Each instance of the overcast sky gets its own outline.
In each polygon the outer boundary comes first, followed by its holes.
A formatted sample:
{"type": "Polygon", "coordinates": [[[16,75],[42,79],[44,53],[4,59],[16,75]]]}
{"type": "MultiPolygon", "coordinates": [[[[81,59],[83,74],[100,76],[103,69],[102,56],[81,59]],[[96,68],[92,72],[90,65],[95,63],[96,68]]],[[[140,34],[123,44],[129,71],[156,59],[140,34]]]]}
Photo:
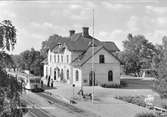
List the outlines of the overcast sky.
{"type": "Polygon", "coordinates": [[[72,0],[72,1],[67,0],[63,2],[61,1],[14,1],[4,1],[0,2],[0,21],[7,19],[11,20],[17,29],[17,44],[14,53],[19,53],[25,50],[33,47],[39,50],[41,47],[41,42],[47,39],[54,34],[58,34],[62,36],[69,36],[69,30],[72,29],[76,30],[76,32],[81,32],[84,25],[90,27],[90,32],[92,35],[92,9],[96,10],[95,11],[95,37],[103,41],[111,41],[115,42],[118,47],[122,50],[122,41],[126,39],[128,33],[137,34],[141,34],[145,35],[147,39],[155,44],[156,43],[160,44],[163,36],[167,34],[167,2],[164,0],[161,1],[157,0],[139,0],[127,0],[111,0],[110,2],[106,0],[91,1],[85,0],[76,1],[72,0]]]}

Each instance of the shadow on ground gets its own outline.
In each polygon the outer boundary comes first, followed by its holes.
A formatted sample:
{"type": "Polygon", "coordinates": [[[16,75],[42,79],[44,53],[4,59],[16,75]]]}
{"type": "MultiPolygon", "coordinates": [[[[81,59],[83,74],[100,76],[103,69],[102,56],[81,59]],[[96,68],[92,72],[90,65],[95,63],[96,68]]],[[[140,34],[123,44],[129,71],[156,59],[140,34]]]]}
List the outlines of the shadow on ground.
{"type": "Polygon", "coordinates": [[[48,86],[44,84],[43,87],[44,90],[54,89],[58,89],[55,87],[50,87],[52,86],[48,87],[48,86]]]}

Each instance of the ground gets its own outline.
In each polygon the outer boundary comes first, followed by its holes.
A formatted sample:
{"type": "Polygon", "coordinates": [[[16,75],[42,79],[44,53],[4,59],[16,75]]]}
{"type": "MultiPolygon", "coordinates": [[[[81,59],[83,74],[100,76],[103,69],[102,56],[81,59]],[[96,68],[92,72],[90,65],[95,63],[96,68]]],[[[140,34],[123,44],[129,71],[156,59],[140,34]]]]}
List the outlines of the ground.
{"type": "MultiPolygon", "coordinates": [[[[136,113],[150,111],[145,108],[137,106],[138,105],[131,104],[118,100],[113,97],[118,96],[129,96],[146,95],[144,96],[151,95],[156,96],[158,97],[159,95],[150,89],[120,89],[108,88],[104,88],[97,86],[95,86],[94,89],[94,103],[92,104],[91,100],[89,100],[85,101],[79,98],[77,102],[77,104],[75,104],[75,106],[83,109],[88,110],[102,117],[112,117],[113,114],[113,117],[134,117],[136,113]]],[[[57,97],[59,96],[60,98],[61,96],[64,101],[70,100],[73,96],[73,93],[75,98],[77,93],[80,89],[79,87],[74,87],[74,88],[70,85],[65,85],[57,82],[56,87],[52,88],[46,89],[46,92],[50,92],[51,93],[55,96],[57,97]]],[[[88,93],[86,94],[92,93],[92,87],[86,86],[84,88],[83,86],[84,93],[88,93]]]]}
{"type": "MultiPolygon", "coordinates": [[[[84,86],[83,88],[84,94],[88,94],[93,92],[91,91],[94,91],[94,99],[93,101],[87,98],[86,100],[78,96],[77,95],[77,94],[80,89],[80,87],[72,87],[72,85],[69,85],[61,83],[55,83],[55,87],[51,88],[52,87],[44,87],[45,89],[45,94],[49,95],[52,94],[52,97],[56,97],[55,98],[63,101],[68,103],[71,101],[68,101],[74,97],[78,100],[76,100],[77,104],[68,105],[61,105],[57,100],[55,105],[55,101],[53,106],[52,101],[48,103],[48,99],[40,96],[39,94],[31,93],[30,92],[25,94],[26,98],[33,100],[35,104],[36,103],[42,107],[49,108],[45,110],[50,113],[52,115],[56,115],[56,117],[64,117],[68,116],[73,117],[79,117],[77,116],[84,117],[131,117],[135,117],[136,114],[142,112],[146,112],[151,111],[147,109],[139,106],[115,99],[114,97],[119,96],[141,96],[139,95],[146,96],[151,95],[155,97],[155,98],[159,98],[159,95],[151,89],[149,88],[143,88],[143,82],[146,82],[144,81],[136,82],[133,80],[129,82],[133,85],[129,85],[129,87],[125,88],[117,88],[119,89],[113,88],[103,88],[99,86],[89,87],[91,86],[84,86]],[[136,83],[137,87],[136,89],[134,84],[136,83]],[[76,109],[80,111],[76,112],[75,111],[76,109]]],[[[147,85],[148,81],[144,84],[147,85]]]]}

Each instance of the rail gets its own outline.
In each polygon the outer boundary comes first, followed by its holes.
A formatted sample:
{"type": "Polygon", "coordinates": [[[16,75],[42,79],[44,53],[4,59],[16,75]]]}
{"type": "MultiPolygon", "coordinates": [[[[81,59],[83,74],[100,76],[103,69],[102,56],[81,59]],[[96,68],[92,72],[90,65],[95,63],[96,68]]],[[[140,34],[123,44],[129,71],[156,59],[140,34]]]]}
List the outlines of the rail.
{"type": "Polygon", "coordinates": [[[51,115],[45,110],[39,107],[41,106],[37,104],[33,102],[33,101],[22,96],[22,99],[31,105],[33,105],[32,108],[33,111],[30,111],[32,115],[36,117],[39,117],[39,115],[35,113],[34,109],[36,109],[36,111],[40,111],[44,116],[45,114],[45,117],[56,117],[52,115],[51,115]],[[33,113],[34,114],[32,114],[32,113],[33,113]]]}

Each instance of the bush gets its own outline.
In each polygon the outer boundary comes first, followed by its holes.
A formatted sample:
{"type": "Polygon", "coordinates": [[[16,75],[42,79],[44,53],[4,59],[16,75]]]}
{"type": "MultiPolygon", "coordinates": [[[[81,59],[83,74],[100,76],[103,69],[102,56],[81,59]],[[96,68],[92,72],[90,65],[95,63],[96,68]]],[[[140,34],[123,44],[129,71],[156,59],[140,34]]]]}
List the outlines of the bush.
{"type": "Polygon", "coordinates": [[[127,87],[128,85],[126,81],[120,81],[120,87],[122,88],[123,87],[127,87]]]}
{"type": "Polygon", "coordinates": [[[162,99],[163,98],[167,98],[167,81],[164,79],[160,79],[162,80],[156,81],[154,83],[154,87],[155,91],[159,93],[162,99]]]}
{"type": "Polygon", "coordinates": [[[27,106],[25,102],[22,102],[21,105],[23,114],[25,114],[29,111],[28,110],[27,106]]]}
{"type": "Polygon", "coordinates": [[[138,115],[137,113],[135,117],[159,117],[153,113],[138,113],[138,115]]]}
{"type": "Polygon", "coordinates": [[[161,99],[161,104],[162,108],[167,109],[167,99],[161,99]]]}
{"type": "Polygon", "coordinates": [[[139,106],[146,107],[146,103],[144,101],[144,96],[135,96],[137,97],[129,96],[119,96],[114,98],[121,100],[122,100],[129,103],[135,104],[139,106]]]}
{"type": "Polygon", "coordinates": [[[101,87],[108,88],[119,88],[122,87],[118,84],[101,84],[101,87]]]}
{"type": "Polygon", "coordinates": [[[120,84],[101,84],[101,87],[108,88],[119,88],[126,87],[128,85],[126,81],[120,81],[120,84]]]}

